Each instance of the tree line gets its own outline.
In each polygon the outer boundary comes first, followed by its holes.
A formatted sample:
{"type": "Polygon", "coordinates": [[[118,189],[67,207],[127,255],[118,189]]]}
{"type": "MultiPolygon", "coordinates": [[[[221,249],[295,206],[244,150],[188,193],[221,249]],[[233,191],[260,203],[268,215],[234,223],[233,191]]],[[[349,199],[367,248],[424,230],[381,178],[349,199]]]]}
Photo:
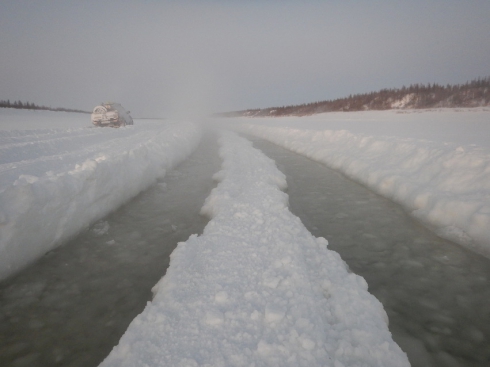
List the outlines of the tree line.
{"type": "Polygon", "coordinates": [[[284,116],[289,115],[302,116],[326,112],[401,109],[418,109],[448,107],[469,107],[490,106],[490,77],[476,79],[462,84],[444,86],[435,83],[431,84],[413,84],[407,87],[392,89],[384,89],[374,92],[351,95],[347,97],[304,104],[258,109],[252,109],[221,113],[217,116],[227,117],[242,116],[284,116]]]}
{"type": "Polygon", "coordinates": [[[19,100],[18,101],[10,102],[10,100],[0,100],[0,108],[9,108],[22,109],[37,110],[60,111],[66,112],[87,113],[92,113],[90,112],[76,109],[62,108],[55,108],[39,105],[29,102],[23,102],[19,100]]]}

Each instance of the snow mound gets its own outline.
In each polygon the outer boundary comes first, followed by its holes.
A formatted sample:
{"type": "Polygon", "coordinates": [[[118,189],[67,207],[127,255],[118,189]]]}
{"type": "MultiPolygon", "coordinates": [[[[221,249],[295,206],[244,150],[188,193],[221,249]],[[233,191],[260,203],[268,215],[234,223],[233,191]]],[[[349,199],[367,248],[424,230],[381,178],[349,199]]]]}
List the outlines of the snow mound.
{"type": "Polygon", "coordinates": [[[232,133],[224,133],[220,140],[223,169],[214,176],[220,182],[207,199],[202,212],[213,217],[201,236],[192,236],[173,251],[167,273],[154,288],[155,298],[132,323],[120,341],[100,367],[121,366],[372,366],[410,366],[406,356],[393,341],[387,327],[387,316],[380,303],[368,291],[364,279],[350,272],[337,253],[329,250],[325,239],[313,237],[302,224],[288,209],[288,196],[280,190],[286,188],[285,176],[277,169],[274,162],[252,147],[251,143],[232,133]]]}
{"type": "Polygon", "coordinates": [[[414,216],[431,228],[439,235],[467,247],[488,257],[490,256],[490,149],[481,147],[394,137],[370,136],[352,133],[345,130],[330,130],[316,131],[301,129],[262,126],[246,124],[239,130],[255,135],[327,165],[342,172],[351,178],[367,186],[377,193],[393,200],[402,205],[414,216]]]}
{"type": "Polygon", "coordinates": [[[201,136],[200,128],[191,123],[147,122],[120,129],[86,128],[54,128],[27,130],[0,130],[0,279],[4,278],[31,262],[68,238],[110,212],[151,185],[169,169],[181,161],[195,149],[201,136]]]}

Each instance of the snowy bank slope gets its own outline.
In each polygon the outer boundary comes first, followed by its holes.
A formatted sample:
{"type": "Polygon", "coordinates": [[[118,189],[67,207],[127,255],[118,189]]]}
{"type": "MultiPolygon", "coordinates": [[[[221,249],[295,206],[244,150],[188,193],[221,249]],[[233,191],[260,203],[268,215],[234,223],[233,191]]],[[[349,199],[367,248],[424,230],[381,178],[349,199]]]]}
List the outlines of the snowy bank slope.
{"type": "Polygon", "coordinates": [[[62,129],[93,126],[90,119],[90,114],[63,112],[59,111],[59,112],[39,110],[32,110],[8,108],[0,108],[0,130],[29,130],[47,128],[57,128],[62,129]]]}
{"type": "Polygon", "coordinates": [[[73,235],[97,219],[113,210],[152,184],[170,168],[182,160],[194,150],[201,136],[200,128],[190,123],[147,122],[120,129],[83,128],[21,130],[4,130],[0,132],[0,280],[42,255],[68,237],[73,235]]]}
{"type": "Polygon", "coordinates": [[[240,130],[263,138],[341,171],[353,179],[371,188],[376,192],[405,206],[411,214],[435,230],[438,235],[468,247],[486,256],[490,256],[490,149],[482,147],[422,140],[354,134],[345,130],[328,130],[318,131],[280,127],[267,127],[254,124],[243,124],[240,130]]]}
{"type": "Polygon", "coordinates": [[[104,367],[117,366],[317,366],[409,366],[406,356],[393,341],[387,327],[385,313],[380,303],[368,293],[365,279],[349,272],[337,253],[328,250],[326,239],[313,237],[296,217],[289,212],[287,205],[288,196],[279,189],[286,187],[285,176],[276,169],[274,162],[252,147],[251,143],[231,133],[222,136],[220,153],[224,160],[223,169],[214,177],[221,181],[208,198],[202,211],[212,217],[201,237],[193,236],[174,250],[167,273],[155,287],[155,298],[132,323],[118,345],[100,366],[104,367]]]}

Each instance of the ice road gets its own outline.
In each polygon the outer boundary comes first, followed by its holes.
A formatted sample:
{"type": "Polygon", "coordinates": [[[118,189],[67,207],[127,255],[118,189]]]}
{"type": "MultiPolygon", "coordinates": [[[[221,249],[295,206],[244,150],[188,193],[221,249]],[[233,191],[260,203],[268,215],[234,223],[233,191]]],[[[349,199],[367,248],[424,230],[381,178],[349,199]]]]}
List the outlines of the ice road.
{"type": "Polygon", "coordinates": [[[215,177],[220,182],[207,199],[202,212],[212,217],[201,236],[192,236],[188,241],[180,243],[171,255],[171,263],[167,273],[154,288],[155,298],[132,323],[118,345],[101,366],[308,366],[410,366],[406,355],[392,339],[388,329],[386,313],[377,299],[369,293],[364,279],[350,272],[338,254],[327,249],[327,241],[323,238],[315,238],[287,208],[287,195],[280,190],[286,188],[285,176],[277,169],[273,161],[254,148],[250,142],[230,133],[224,133],[221,139],[223,168],[215,177]]]}
{"type": "MultiPolygon", "coordinates": [[[[201,130],[193,123],[144,122],[122,129],[92,128],[78,124],[78,119],[72,120],[64,114],[67,127],[39,129],[13,130],[12,125],[23,126],[22,121],[26,119],[31,127],[37,111],[20,111],[16,113],[0,111],[8,115],[3,117],[0,143],[0,279],[5,278],[85,228],[94,221],[114,210],[164,176],[166,171],[185,159],[195,148],[201,136],[201,130]]],[[[56,121],[61,118],[53,112],[48,114],[56,121]]],[[[40,114],[45,120],[46,114],[40,114]]]]}
{"type": "Polygon", "coordinates": [[[68,366],[73,367],[97,367],[118,342],[130,323],[144,308],[151,297],[151,289],[165,273],[170,260],[169,256],[179,242],[187,240],[191,234],[200,234],[209,220],[198,213],[215,184],[212,176],[222,166],[215,134],[204,134],[199,146],[186,160],[170,171],[153,186],[94,224],[71,240],[52,250],[31,265],[0,283],[0,367],[36,367],[68,366]]]}
{"type": "Polygon", "coordinates": [[[375,192],[396,202],[439,235],[490,258],[490,142],[489,109],[483,108],[466,111],[447,109],[428,111],[371,111],[356,113],[328,113],[306,118],[260,119],[238,119],[229,123],[241,131],[263,138],[338,170],[350,178],[370,188],[375,192]]]}
{"type": "Polygon", "coordinates": [[[291,211],[298,216],[313,235],[325,237],[329,242],[329,249],[337,251],[353,272],[364,277],[368,284],[370,292],[381,301],[389,317],[389,327],[394,339],[407,354],[412,367],[445,367],[450,366],[485,367],[489,364],[490,310],[487,306],[490,302],[490,289],[487,284],[490,277],[490,260],[463,247],[435,235],[393,202],[378,195],[340,174],[317,162],[261,139],[251,138],[256,147],[274,160],[279,168],[286,176],[291,211]]]}
{"type": "MultiPolygon", "coordinates": [[[[363,279],[351,273],[338,255],[328,249],[326,241],[315,237],[287,210],[287,195],[279,190],[285,187],[284,179],[273,163],[251,148],[250,144],[232,134],[222,140],[223,170],[215,177],[221,182],[206,202],[202,212],[213,218],[202,235],[181,243],[173,254],[168,273],[155,288],[155,298],[133,322],[118,346],[103,363],[111,365],[123,360],[156,365],[160,363],[191,365],[333,365],[409,365],[406,357],[391,339],[381,304],[369,293],[363,279]]],[[[184,159],[197,145],[202,134],[200,128],[193,123],[149,122],[118,130],[108,130],[61,126],[24,130],[8,128],[1,132],[0,157],[7,160],[0,165],[0,223],[2,230],[0,250],[18,248],[1,268],[5,277],[116,208],[165,175],[168,169],[184,159]],[[37,242],[25,243],[14,239],[42,238],[44,227],[48,230],[46,248],[40,248],[37,242]]],[[[279,126],[275,127],[245,128],[249,132],[260,134],[270,128],[269,135],[289,142],[287,147],[299,146],[297,151],[303,154],[320,147],[311,158],[336,157],[340,170],[363,174],[371,169],[375,178],[388,177],[400,167],[411,167],[410,175],[373,182],[392,183],[398,189],[408,176],[416,194],[424,194],[424,187],[434,194],[424,201],[422,195],[417,202],[431,204],[419,213],[431,213],[430,218],[448,222],[448,212],[464,213],[462,217],[441,228],[440,234],[462,239],[465,245],[482,253],[481,238],[485,238],[486,175],[489,160],[484,146],[430,143],[413,138],[408,143],[397,138],[366,137],[354,132],[336,131],[318,134],[318,129],[279,126]],[[458,182],[467,196],[448,190],[442,197],[440,189],[458,187],[458,182]],[[404,162],[386,161],[385,156],[409,158],[404,162]],[[469,163],[468,169],[455,174],[448,167],[463,167],[469,163]],[[439,176],[427,176],[438,168],[439,176]],[[436,211],[445,205],[453,210],[436,211]]],[[[481,334],[470,333],[470,338],[487,338],[481,334]]],[[[404,198],[402,189],[397,195],[404,198]]]]}

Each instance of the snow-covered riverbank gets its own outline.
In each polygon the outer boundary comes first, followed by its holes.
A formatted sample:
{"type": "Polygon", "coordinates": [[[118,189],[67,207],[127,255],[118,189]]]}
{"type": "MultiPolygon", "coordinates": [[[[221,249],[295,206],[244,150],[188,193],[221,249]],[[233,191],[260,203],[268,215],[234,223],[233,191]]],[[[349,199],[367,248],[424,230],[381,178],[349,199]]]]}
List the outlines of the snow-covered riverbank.
{"type": "Polygon", "coordinates": [[[92,128],[86,115],[87,122],[80,126],[80,114],[67,114],[57,115],[53,111],[43,114],[38,111],[19,111],[17,116],[8,109],[5,115],[0,114],[0,125],[6,129],[0,132],[0,279],[8,276],[98,219],[114,210],[165,175],[166,171],[185,159],[196,148],[201,136],[201,130],[194,123],[177,123],[157,121],[138,123],[134,126],[118,129],[92,128]],[[48,121],[51,116],[64,117],[66,128],[59,128],[60,121],[55,119],[53,123],[56,128],[50,128],[48,121]],[[22,130],[23,127],[32,127],[38,116],[41,115],[39,128],[22,130]],[[18,129],[11,129],[13,120],[18,129]]]}
{"type": "Polygon", "coordinates": [[[392,111],[339,114],[327,114],[301,119],[286,118],[282,119],[231,119],[228,126],[232,125],[241,131],[261,137],[336,169],[380,194],[391,199],[405,207],[410,213],[430,227],[440,236],[454,241],[486,256],[490,256],[490,149],[488,145],[490,129],[490,111],[485,110],[467,111],[450,111],[444,110],[406,113],[397,115],[392,111]],[[372,130],[375,135],[365,133],[372,130]],[[342,126],[351,130],[341,130],[342,126]]]}
{"type": "Polygon", "coordinates": [[[274,162],[252,147],[250,142],[228,133],[221,138],[223,169],[216,176],[220,183],[208,198],[202,211],[213,217],[201,236],[192,236],[186,243],[180,243],[171,256],[171,263],[166,275],[155,287],[155,298],[133,322],[119,344],[101,366],[167,365],[172,366],[326,366],[409,366],[406,356],[393,341],[387,327],[386,315],[380,303],[368,291],[364,279],[350,272],[337,253],[327,250],[327,240],[313,237],[287,207],[288,197],[279,189],[287,187],[284,176],[275,166],[274,162]]]}

